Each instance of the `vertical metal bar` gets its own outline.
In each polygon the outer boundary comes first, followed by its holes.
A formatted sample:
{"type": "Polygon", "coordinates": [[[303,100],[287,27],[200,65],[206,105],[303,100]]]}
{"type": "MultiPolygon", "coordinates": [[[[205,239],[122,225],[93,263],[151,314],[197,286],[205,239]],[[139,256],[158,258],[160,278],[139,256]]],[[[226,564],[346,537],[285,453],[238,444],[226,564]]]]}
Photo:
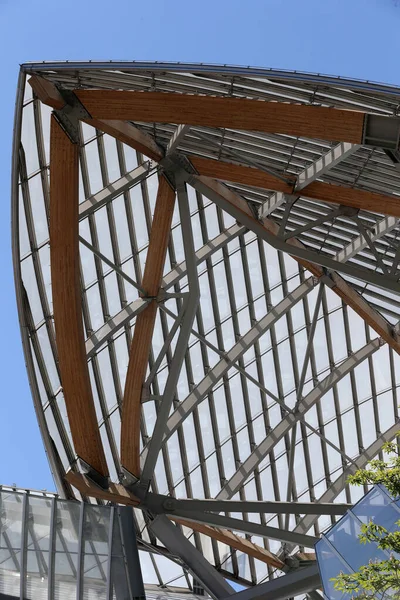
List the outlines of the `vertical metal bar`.
{"type": "Polygon", "coordinates": [[[83,501],[80,506],[79,528],[78,537],[78,554],[77,577],[76,600],[83,600],[83,578],[84,570],[83,572],[84,562],[84,531],[85,509],[86,504],[83,501]]]}
{"type": "Polygon", "coordinates": [[[115,516],[115,507],[111,505],[110,510],[109,526],[108,547],[108,555],[107,570],[106,587],[107,585],[106,594],[106,600],[112,600],[112,584],[113,586],[112,577],[112,552],[113,536],[115,516]]]}
{"type": "MultiPolygon", "coordinates": [[[[323,290],[323,285],[321,282],[320,285],[312,319],[311,326],[309,333],[308,340],[298,387],[297,399],[294,411],[296,412],[302,395],[309,360],[313,347],[313,340],[317,323],[322,300],[323,290]]],[[[297,428],[297,421],[296,421],[292,430],[290,446],[290,453],[288,471],[288,479],[286,500],[289,502],[291,497],[294,473],[294,464],[297,428]]],[[[285,515],[285,530],[289,527],[290,514],[285,515]]]]}
{"type": "Polygon", "coordinates": [[[123,550],[124,554],[128,585],[130,589],[130,597],[134,600],[145,600],[145,592],[141,570],[139,554],[136,539],[136,534],[133,516],[133,509],[130,507],[125,507],[119,506],[117,509],[123,550]]]}
{"type": "Polygon", "coordinates": [[[21,545],[20,572],[20,600],[24,600],[25,598],[26,579],[27,571],[27,550],[28,528],[29,508],[29,504],[28,500],[29,492],[27,492],[23,495],[22,518],[21,545]]]}
{"type": "Polygon", "coordinates": [[[165,427],[176,391],[177,384],[186,352],[191,330],[199,302],[199,288],[193,234],[190,215],[189,204],[185,182],[177,175],[177,191],[182,230],[182,235],[186,261],[189,286],[189,293],[187,305],[184,316],[182,320],[181,327],[169,373],[163,395],[152,437],[150,441],[148,451],[142,471],[141,485],[147,488],[152,478],[165,431],[165,427]]]}
{"type": "Polygon", "coordinates": [[[280,224],[279,228],[278,235],[283,237],[285,232],[286,226],[293,204],[297,201],[298,197],[299,196],[291,196],[285,195],[285,201],[286,199],[284,211],[280,224]]]}
{"type": "Polygon", "coordinates": [[[48,600],[54,600],[54,592],[55,570],[55,559],[56,539],[57,523],[56,519],[57,503],[56,497],[53,497],[51,501],[50,531],[49,548],[48,573],[48,600]]]}

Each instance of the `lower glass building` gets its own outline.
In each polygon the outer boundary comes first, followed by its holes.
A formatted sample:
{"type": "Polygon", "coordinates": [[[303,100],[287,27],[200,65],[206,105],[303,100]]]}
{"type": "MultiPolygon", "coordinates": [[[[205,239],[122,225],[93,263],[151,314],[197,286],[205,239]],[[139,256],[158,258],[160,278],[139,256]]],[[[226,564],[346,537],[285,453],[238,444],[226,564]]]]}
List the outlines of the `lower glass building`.
{"type": "Polygon", "coordinates": [[[129,560],[138,551],[147,594],[208,594],[218,599],[238,593],[241,599],[322,597],[314,544],[363,494],[346,484],[348,475],[365,466],[398,431],[400,252],[399,87],[321,75],[245,67],[196,64],[110,62],[45,62],[22,64],[17,89],[12,162],[12,240],[17,302],[25,357],[36,414],[59,496],[3,490],[1,593],[22,598],[129,598],[143,595],[137,560],[129,560]]]}

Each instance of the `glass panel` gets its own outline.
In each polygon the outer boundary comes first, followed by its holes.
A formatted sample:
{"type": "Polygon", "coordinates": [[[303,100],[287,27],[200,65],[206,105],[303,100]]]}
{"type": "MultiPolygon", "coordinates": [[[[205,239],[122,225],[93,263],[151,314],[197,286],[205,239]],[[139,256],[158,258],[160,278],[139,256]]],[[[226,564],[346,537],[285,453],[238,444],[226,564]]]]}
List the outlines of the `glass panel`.
{"type": "Polygon", "coordinates": [[[349,596],[340,592],[335,590],[333,584],[330,579],[337,576],[341,572],[346,573],[350,572],[343,563],[338,556],[334,553],[325,540],[320,540],[315,546],[318,563],[319,568],[324,587],[325,594],[329,597],[330,600],[341,600],[349,596]]]}

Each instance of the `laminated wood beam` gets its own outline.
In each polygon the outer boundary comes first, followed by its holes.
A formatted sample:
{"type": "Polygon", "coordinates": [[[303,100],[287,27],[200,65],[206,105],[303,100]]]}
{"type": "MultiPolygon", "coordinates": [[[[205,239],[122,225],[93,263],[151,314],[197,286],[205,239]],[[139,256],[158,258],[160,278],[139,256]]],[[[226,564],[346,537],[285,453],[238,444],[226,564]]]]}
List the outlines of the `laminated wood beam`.
{"type": "Polygon", "coordinates": [[[82,460],[103,477],[108,477],[108,469],[99,431],[87,364],[82,316],[80,276],[79,267],[79,201],[78,146],[71,141],[59,124],[56,118],[52,115],[50,138],[50,246],[52,293],[56,338],[61,378],[71,434],[76,453],[82,460]]]}
{"type": "Polygon", "coordinates": [[[313,138],[330,141],[343,141],[357,144],[362,143],[365,113],[334,108],[239,98],[222,97],[156,92],[117,91],[111,90],[88,90],[76,89],[75,94],[94,119],[113,119],[142,122],[172,123],[255,131],[313,138]]]}
{"type": "Polygon", "coordinates": [[[175,192],[165,177],[161,176],[160,178],[145,267],[142,283],[142,287],[146,292],[146,297],[154,298],[143,311],[138,315],[135,326],[130,354],[123,401],[121,431],[121,464],[128,472],[136,477],[140,476],[140,425],[142,389],[145,380],[157,310],[157,303],[156,298],[160,289],[170,232],[175,201],[175,192]]]}

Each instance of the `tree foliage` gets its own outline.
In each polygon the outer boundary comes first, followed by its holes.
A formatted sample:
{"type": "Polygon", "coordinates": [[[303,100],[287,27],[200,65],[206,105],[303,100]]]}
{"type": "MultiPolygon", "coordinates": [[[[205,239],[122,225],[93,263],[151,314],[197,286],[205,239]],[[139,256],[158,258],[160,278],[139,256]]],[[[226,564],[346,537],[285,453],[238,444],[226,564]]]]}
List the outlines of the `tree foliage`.
{"type": "MultiPolygon", "coordinates": [[[[400,555],[400,520],[395,524],[399,527],[398,531],[390,532],[382,526],[371,521],[362,525],[359,539],[361,544],[376,543],[379,549],[384,550],[388,554],[387,559],[371,561],[366,565],[362,566],[357,572],[350,574],[341,573],[336,577],[332,579],[336,590],[347,593],[351,598],[359,600],[374,598],[389,598],[400,599],[400,559],[396,555],[400,555]]],[[[400,495],[400,457],[398,453],[398,443],[390,442],[383,447],[388,456],[388,461],[376,460],[370,461],[366,469],[359,470],[348,478],[348,483],[356,485],[369,485],[381,484],[385,486],[394,499],[398,499],[400,495]]]]}

